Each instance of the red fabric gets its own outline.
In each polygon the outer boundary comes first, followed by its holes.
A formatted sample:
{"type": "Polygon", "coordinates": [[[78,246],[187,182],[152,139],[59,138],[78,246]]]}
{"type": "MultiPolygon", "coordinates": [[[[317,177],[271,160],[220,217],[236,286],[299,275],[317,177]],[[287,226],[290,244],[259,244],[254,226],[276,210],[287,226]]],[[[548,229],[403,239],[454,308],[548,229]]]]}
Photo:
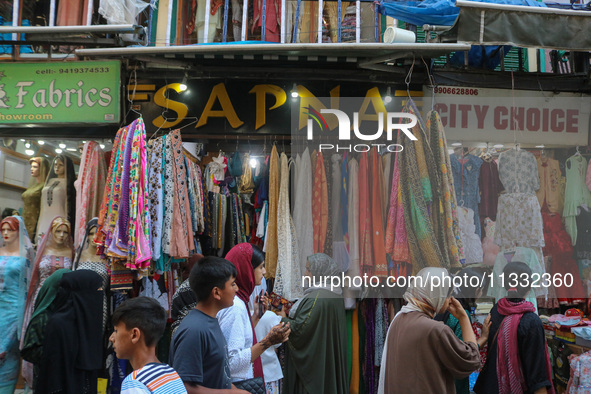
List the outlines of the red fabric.
{"type": "MultiPolygon", "coordinates": [[[[523,301],[514,303],[504,298],[497,303],[497,308],[500,314],[505,316],[499,328],[497,343],[497,358],[496,367],[499,380],[499,394],[517,394],[524,393],[527,389],[523,375],[519,354],[517,334],[519,323],[523,315],[527,312],[535,312],[536,309],[532,303],[527,301],[523,301]]],[[[547,347],[545,343],[545,351],[546,365],[548,380],[552,383],[552,372],[547,347]]],[[[552,386],[547,392],[551,394],[555,393],[552,386]]]]}
{"type": "MultiPolygon", "coordinates": [[[[253,346],[257,343],[256,336],[252,322],[249,307],[249,299],[255,287],[255,283],[254,270],[251,262],[253,249],[251,244],[247,243],[242,243],[233,247],[228,253],[225,258],[233,264],[235,265],[237,272],[236,283],[239,289],[237,295],[245,303],[248,313],[248,318],[251,323],[251,325],[253,336],[253,346]]],[[[259,377],[264,378],[262,364],[260,357],[258,357],[254,362],[254,377],[259,377]]]]}

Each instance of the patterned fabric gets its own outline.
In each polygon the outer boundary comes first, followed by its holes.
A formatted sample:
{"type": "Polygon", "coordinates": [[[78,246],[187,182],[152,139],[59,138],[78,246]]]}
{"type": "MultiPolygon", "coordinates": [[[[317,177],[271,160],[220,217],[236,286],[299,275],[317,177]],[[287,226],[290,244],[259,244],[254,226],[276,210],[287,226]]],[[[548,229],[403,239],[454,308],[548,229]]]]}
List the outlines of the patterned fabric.
{"type": "Polygon", "coordinates": [[[174,208],[174,181],[173,166],[171,165],[173,162],[172,145],[171,136],[169,135],[164,137],[164,163],[163,161],[164,169],[164,218],[162,234],[162,252],[171,255],[171,245],[172,227],[174,208]]]}
{"type": "Polygon", "coordinates": [[[358,182],[359,188],[359,258],[361,269],[364,274],[372,271],[373,265],[373,260],[371,238],[371,216],[369,180],[369,169],[367,152],[363,152],[360,157],[359,166],[358,182]]]}
{"type": "Polygon", "coordinates": [[[474,213],[470,208],[460,207],[458,211],[458,215],[463,244],[463,248],[465,256],[465,260],[466,264],[481,263],[483,262],[483,251],[480,237],[475,232],[475,228],[473,220],[474,213]]]}
{"type": "Polygon", "coordinates": [[[290,212],[289,190],[290,180],[287,157],[284,152],[281,155],[281,181],[278,205],[277,225],[278,259],[277,272],[274,292],[289,300],[293,300],[301,297],[303,293],[301,282],[300,259],[297,242],[295,229],[290,212]]]}
{"type": "Polygon", "coordinates": [[[526,193],[535,194],[540,187],[537,163],[533,154],[524,150],[511,149],[500,154],[498,161],[499,177],[505,189],[508,193],[526,193]]]}
{"type": "Polygon", "coordinates": [[[121,388],[121,394],[143,394],[147,393],[156,394],[186,394],[187,392],[181,379],[175,370],[165,364],[150,363],[128,375],[123,382],[121,388]]]}
{"type": "Polygon", "coordinates": [[[324,172],[326,180],[326,189],[327,193],[326,202],[327,212],[326,219],[326,235],[324,245],[323,252],[333,257],[333,224],[332,205],[333,199],[332,195],[333,193],[332,180],[333,182],[332,173],[332,169],[330,157],[325,160],[322,156],[322,161],[324,165],[324,172]]]}
{"type": "Polygon", "coordinates": [[[515,247],[519,246],[524,247],[543,247],[544,243],[542,218],[538,201],[534,194],[514,193],[500,195],[498,209],[495,233],[495,242],[503,249],[515,247]]]}
{"type": "Polygon", "coordinates": [[[408,245],[408,238],[406,228],[401,192],[400,182],[399,161],[400,155],[396,152],[393,171],[392,186],[390,198],[390,208],[387,225],[386,238],[386,252],[390,254],[392,260],[398,262],[410,262],[410,253],[408,245]]]}
{"type": "Polygon", "coordinates": [[[480,219],[478,214],[479,210],[480,197],[479,182],[480,169],[483,162],[480,158],[470,154],[461,158],[452,153],[450,160],[454,181],[454,186],[457,200],[460,206],[464,206],[471,209],[475,212],[474,223],[476,227],[476,233],[481,236],[480,219]]]}
{"type": "Polygon", "coordinates": [[[371,212],[371,220],[372,222],[371,233],[373,252],[373,267],[372,274],[383,277],[388,275],[388,269],[386,261],[385,242],[385,236],[383,219],[384,215],[381,198],[383,194],[382,191],[384,189],[382,161],[378,156],[377,148],[374,148],[371,153],[371,212]]]}
{"type": "Polygon", "coordinates": [[[316,157],[316,166],[314,170],[314,178],[312,190],[313,191],[312,200],[312,209],[314,245],[314,253],[322,253],[324,250],[326,240],[328,223],[328,192],[327,181],[323,157],[322,153],[319,153],[316,157]]]}
{"type": "Polygon", "coordinates": [[[278,254],[277,233],[277,222],[279,191],[279,170],[280,172],[278,153],[275,145],[273,146],[270,157],[269,172],[269,219],[265,242],[266,260],[266,278],[275,278],[276,274],[278,254]]]}
{"type": "Polygon", "coordinates": [[[574,356],[570,361],[571,375],[567,390],[567,394],[591,394],[591,350],[578,356],[574,356]]]}
{"type": "MultiPolygon", "coordinates": [[[[442,122],[439,113],[435,111],[431,111],[427,116],[427,122],[426,127],[429,131],[430,139],[430,146],[433,153],[436,166],[441,175],[441,186],[440,191],[441,197],[441,210],[443,214],[443,223],[447,248],[449,252],[450,263],[452,267],[457,267],[463,262],[464,258],[462,239],[461,240],[457,209],[457,198],[455,190],[454,180],[450,158],[448,153],[447,142],[442,122]]],[[[398,199],[400,210],[402,210],[401,201],[398,199]]]]}
{"type": "Polygon", "coordinates": [[[537,160],[538,172],[540,179],[540,187],[537,192],[537,196],[539,203],[542,208],[545,206],[548,211],[552,213],[562,213],[564,208],[564,192],[563,183],[561,182],[562,174],[560,168],[559,162],[556,160],[548,158],[538,157],[537,160]]]}
{"type": "Polygon", "coordinates": [[[164,211],[163,204],[163,178],[162,174],[163,162],[163,138],[159,137],[148,144],[148,153],[150,157],[149,165],[147,195],[150,203],[149,207],[151,226],[150,236],[152,252],[152,259],[157,261],[161,257],[163,218],[164,211]]]}
{"type": "Polygon", "coordinates": [[[39,217],[42,191],[49,171],[49,163],[46,158],[36,157],[29,160],[30,163],[36,162],[39,166],[39,175],[37,178],[31,177],[26,191],[22,193],[23,205],[23,211],[22,216],[25,222],[27,232],[31,237],[35,237],[37,224],[39,217]]]}
{"type": "Polygon", "coordinates": [[[433,199],[433,190],[430,186],[430,177],[425,178],[426,174],[432,173],[436,177],[436,173],[428,171],[429,163],[424,161],[419,161],[419,157],[428,158],[430,155],[419,154],[423,147],[421,142],[426,140],[424,128],[419,112],[413,101],[409,100],[402,112],[414,114],[420,119],[412,129],[412,133],[418,140],[413,142],[403,133],[399,132],[398,143],[406,147],[399,164],[400,172],[400,183],[405,186],[400,188],[404,210],[404,215],[408,237],[413,272],[417,272],[425,266],[440,267],[449,262],[447,251],[442,252],[439,246],[429,210],[429,204],[433,199]]]}
{"type": "Polygon", "coordinates": [[[90,141],[84,144],[83,153],[80,162],[80,166],[77,179],[74,184],[76,191],[76,220],[74,238],[74,247],[77,248],[85,234],[87,222],[99,214],[100,204],[103,199],[103,194],[105,186],[106,174],[106,163],[104,157],[104,153],[97,142],[90,141]]]}

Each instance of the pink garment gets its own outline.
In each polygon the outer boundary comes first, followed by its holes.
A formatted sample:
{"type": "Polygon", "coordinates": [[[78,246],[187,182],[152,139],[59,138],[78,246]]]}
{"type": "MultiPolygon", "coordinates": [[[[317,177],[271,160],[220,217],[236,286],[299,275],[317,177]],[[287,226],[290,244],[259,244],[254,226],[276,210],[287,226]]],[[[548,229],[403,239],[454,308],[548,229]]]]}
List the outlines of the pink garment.
{"type": "MultiPolygon", "coordinates": [[[[280,33],[279,28],[280,22],[279,17],[281,14],[281,2],[277,0],[266,0],[266,18],[265,22],[266,26],[265,35],[265,41],[274,42],[280,42],[280,33]]],[[[262,27],[262,14],[263,0],[255,0],[253,5],[254,7],[254,19],[252,27],[252,31],[254,31],[254,27],[262,27]]]]}
{"type": "Polygon", "coordinates": [[[81,159],[78,177],[74,184],[76,191],[76,218],[74,238],[74,247],[78,248],[84,237],[86,229],[86,223],[96,216],[98,218],[105,187],[106,177],[106,163],[103,151],[98,143],[93,140],[84,144],[83,153],[81,159]]]}
{"type": "Polygon", "coordinates": [[[494,239],[494,235],[496,223],[487,217],[484,221],[485,231],[485,237],[482,242],[483,256],[483,263],[489,266],[493,267],[497,256],[499,252],[499,247],[495,244],[494,239]]]}
{"type": "Polygon", "coordinates": [[[88,1],[82,0],[59,0],[56,21],[56,26],[75,26],[86,25],[88,9],[88,1]]]}

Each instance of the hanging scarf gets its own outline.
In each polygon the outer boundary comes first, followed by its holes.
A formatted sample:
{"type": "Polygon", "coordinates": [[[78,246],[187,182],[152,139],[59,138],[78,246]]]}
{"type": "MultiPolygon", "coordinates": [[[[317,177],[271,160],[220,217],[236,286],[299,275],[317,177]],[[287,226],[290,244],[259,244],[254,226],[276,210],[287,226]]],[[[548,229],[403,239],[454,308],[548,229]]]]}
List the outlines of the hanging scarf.
{"type": "Polygon", "coordinates": [[[362,268],[362,272],[369,275],[373,275],[373,260],[372,237],[371,233],[372,229],[371,203],[370,199],[369,180],[368,155],[366,152],[363,152],[360,159],[358,180],[359,184],[359,206],[360,210],[359,217],[359,248],[360,264],[362,268]]]}
{"type": "Polygon", "coordinates": [[[411,131],[418,141],[411,141],[406,134],[399,132],[399,143],[405,147],[404,153],[401,157],[400,174],[401,192],[404,210],[404,215],[408,237],[411,260],[415,272],[426,266],[439,267],[449,261],[448,254],[444,257],[440,249],[431,218],[430,210],[433,197],[428,170],[422,143],[426,138],[420,114],[413,101],[409,100],[402,112],[416,115],[419,120],[411,131]]]}
{"type": "Polygon", "coordinates": [[[150,202],[149,206],[151,227],[150,231],[152,252],[152,259],[158,261],[161,255],[162,243],[162,230],[164,209],[163,206],[163,184],[162,173],[163,151],[163,139],[160,137],[150,142],[148,146],[150,157],[148,179],[148,197],[150,202]]]}
{"type": "Polygon", "coordinates": [[[84,144],[83,152],[80,163],[78,178],[74,184],[76,191],[76,212],[74,240],[74,246],[78,248],[85,233],[87,222],[98,215],[105,187],[106,169],[106,164],[103,151],[98,143],[93,141],[90,141],[84,144]]]}
{"type": "Polygon", "coordinates": [[[347,152],[345,152],[342,159],[341,170],[340,200],[340,206],[341,224],[343,237],[347,251],[349,251],[349,238],[348,215],[348,199],[349,187],[348,183],[349,181],[348,156],[347,152]]]}
{"type": "Polygon", "coordinates": [[[430,111],[427,117],[427,122],[426,127],[429,132],[431,150],[434,156],[436,167],[440,173],[441,186],[439,192],[441,196],[440,207],[445,236],[442,241],[446,243],[451,266],[459,267],[464,259],[457,209],[457,203],[450,160],[445,133],[441,119],[439,115],[436,111],[430,111]]]}
{"type": "Polygon", "coordinates": [[[323,157],[321,152],[317,154],[316,159],[314,173],[312,206],[314,246],[314,253],[322,253],[324,250],[326,240],[328,223],[328,196],[327,181],[323,157]]]}
{"type": "Polygon", "coordinates": [[[373,252],[373,275],[384,277],[388,275],[388,269],[386,261],[386,255],[384,241],[383,206],[381,199],[383,187],[383,170],[381,158],[378,157],[377,148],[374,148],[371,153],[371,182],[372,186],[371,195],[371,213],[372,229],[371,233],[373,252]]]}
{"type": "Polygon", "coordinates": [[[276,146],[273,146],[272,151],[270,156],[269,173],[269,218],[265,241],[266,249],[266,278],[275,278],[276,274],[278,254],[277,233],[277,218],[279,194],[279,159],[276,146]]]}
{"type": "MultiPolygon", "coordinates": [[[[498,311],[501,315],[505,316],[500,326],[497,341],[497,358],[496,367],[499,380],[498,385],[500,394],[517,394],[526,392],[527,388],[523,374],[521,362],[519,357],[518,336],[517,334],[519,323],[524,314],[528,312],[535,312],[536,308],[532,303],[524,300],[516,303],[510,301],[506,298],[502,298],[497,304],[498,311]]],[[[552,370],[550,364],[546,341],[544,344],[546,366],[548,379],[552,383],[552,370]]],[[[547,392],[552,394],[555,392],[552,386],[547,392]]]]}
{"type": "Polygon", "coordinates": [[[395,156],[390,201],[390,208],[388,218],[386,236],[386,253],[390,254],[392,259],[398,266],[410,262],[410,253],[408,245],[408,239],[404,215],[404,210],[401,193],[399,164],[400,158],[400,154],[396,152],[395,156]]]}
{"type": "MultiPolygon", "coordinates": [[[[254,269],[252,263],[252,256],[253,252],[252,245],[248,243],[241,243],[232,248],[225,258],[235,265],[237,272],[236,283],[239,289],[237,293],[238,298],[245,303],[248,314],[248,321],[250,322],[253,335],[253,346],[257,343],[256,336],[252,323],[249,305],[250,296],[255,288],[255,284],[254,269]]],[[[259,356],[254,362],[254,377],[259,377],[263,378],[263,372],[261,358],[259,356]]]]}
{"type": "Polygon", "coordinates": [[[171,233],[175,236],[171,240],[171,249],[170,254],[176,258],[188,258],[190,253],[193,249],[193,242],[194,242],[190,215],[188,209],[187,179],[184,160],[184,155],[182,151],[182,142],[179,130],[173,130],[169,136],[171,140],[171,151],[172,155],[171,160],[173,175],[174,191],[173,195],[174,201],[173,216],[173,220],[172,224],[174,228],[171,233]]]}

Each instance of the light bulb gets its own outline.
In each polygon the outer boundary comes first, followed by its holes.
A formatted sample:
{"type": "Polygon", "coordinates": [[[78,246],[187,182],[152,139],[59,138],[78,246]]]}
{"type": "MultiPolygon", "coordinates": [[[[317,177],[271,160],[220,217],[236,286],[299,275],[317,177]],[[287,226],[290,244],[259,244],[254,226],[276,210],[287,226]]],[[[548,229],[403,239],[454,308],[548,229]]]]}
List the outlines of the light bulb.
{"type": "Polygon", "coordinates": [[[100,148],[103,149],[105,149],[105,145],[104,144],[100,144],[100,148]]]}
{"type": "Polygon", "coordinates": [[[391,91],[391,87],[389,86],[388,85],[386,92],[386,94],[384,98],[384,103],[388,104],[389,103],[392,101],[391,91]]]}
{"type": "Polygon", "coordinates": [[[76,152],[76,149],[74,148],[68,148],[65,150],[72,152],[76,152]]]}
{"type": "Polygon", "coordinates": [[[181,83],[179,87],[179,90],[182,92],[186,91],[188,87],[187,86],[186,84],[182,83],[181,83]]]}
{"type": "Polygon", "coordinates": [[[454,142],[456,143],[452,143],[451,146],[460,146],[463,144],[459,142],[454,142]]]}
{"type": "Polygon", "coordinates": [[[38,143],[38,145],[42,145],[41,146],[45,144],[46,143],[42,140],[39,140],[38,143]]]}
{"type": "Polygon", "coordinates": [[[56,153],[60,154],[64,151],[62,149],[58,148],[56,148],[55,151],[56,153]]]}
{"type": "Polygon", "coordinates": [[[30,156],[34,155],[35,151],[31,149],[27,149],[26,148],[25,153],[30,156]]]}
{"type": "Polygon", "coordinates": [[[30,149],[31,145],[31,143],[29,142],[27,142],[24,144],[26,149],[30,149]]]}
{"type": "Polygon", "coordinates": [[[62,143],[60,143],[59,146],[59,148],[64,149],[66,148],[66,144],[62,143]]]}
{"type": "Polygon", "coordinates": [[[504,145],[502,144],[497,144],[493,146],[494,148],[499,149],[504,147],[504,145]]]}
{"type": "Polygon", "coordinates": [[[297,85],[294,83],[292,88],[291,95],[292,98],[296,98],[299,97],[299,94],[297,90],[297,85]]]}
{"type": "Polygon", "coordinates": [[[249,162],[250,165],[253,169],[257,167],[258,163],[258,162],[255,158],[251,158],[249,162]]]}

